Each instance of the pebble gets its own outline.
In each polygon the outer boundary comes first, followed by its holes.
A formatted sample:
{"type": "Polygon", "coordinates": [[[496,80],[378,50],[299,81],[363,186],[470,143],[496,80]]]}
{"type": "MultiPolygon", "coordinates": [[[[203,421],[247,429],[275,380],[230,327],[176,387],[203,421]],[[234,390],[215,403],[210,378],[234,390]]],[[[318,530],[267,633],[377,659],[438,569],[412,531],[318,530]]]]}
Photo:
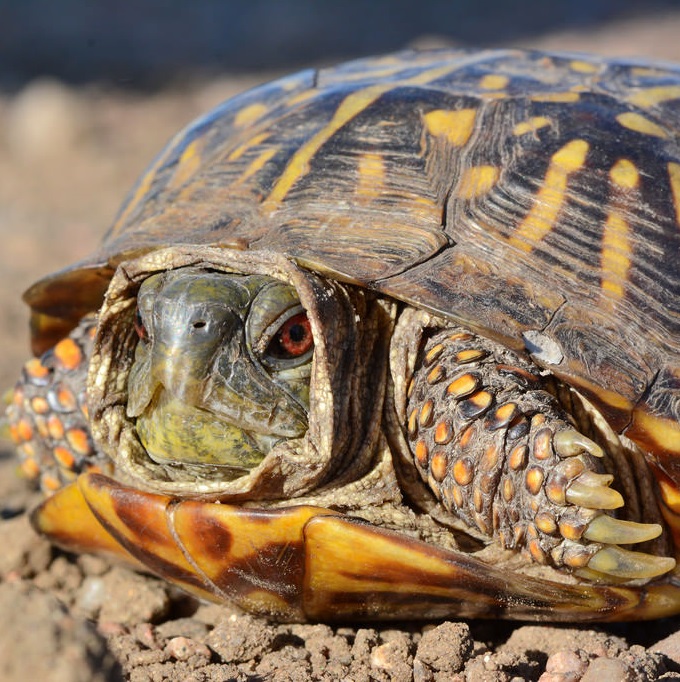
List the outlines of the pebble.
{"type": "Polygon", "coordinates": [[[626,682],[631,679],[629,666],[620,659],[599,657],[591,661],[585,673],[581,678],[581,682],[626,682]]]}
{"type": "Polygon", "coordinates": [[[173,658],[180,661],[185,661],[191,658],[196,657],[203,659],[208,663],[211,657],[211,650],[205,645],[186,637],[178,636],[169,640],[165,648],[166,652],[173,658]]]}
{"type": "Polygon", "coordinates": [[[430,669],[436,672],[452,673],[461,671],[473,651],[473,642],[468,624],[464,623],[445,622],[438,626],[424,632],[416,652],[416,659],[422,662],[430,669]]]}
{"type": "Polygon", "coordinates": [[[170,606],[170,602],[165,584],[160,581],[149,578],[120,567],[114,567],[103,578],[104,597],[99,615],[99,620],[116,622],[126,625],[130,625],[141,622],[154,622],[159,620],[167,614],[170,606]]]}
{"type": "Polygon", "coordinates": [[[587,662],[581,659],[575,651],[566,650],[556,652],[549,657],[546,663],[546,669],[539,679],[539,682],[578,682],[581,678],[587,667],[587,662]]]}
{"type": "Polygon", "coordinates": [[[680,664],[680,630],[659,641],[650,647],[650,651],[655,651],[663,654],[678,664],[680,664]]]}

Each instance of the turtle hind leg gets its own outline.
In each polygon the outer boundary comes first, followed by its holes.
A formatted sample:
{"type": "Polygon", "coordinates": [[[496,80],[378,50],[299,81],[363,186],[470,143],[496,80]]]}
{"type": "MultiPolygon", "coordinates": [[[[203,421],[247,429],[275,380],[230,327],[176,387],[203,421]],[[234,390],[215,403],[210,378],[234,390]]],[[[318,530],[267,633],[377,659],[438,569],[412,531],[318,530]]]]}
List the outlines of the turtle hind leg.
{"type": "Polygon", "coordinates": [[[12,438],[16,444],[21,461],[21,469],[28,478],[38,480],[43,491],[49,495],[84,471],[99,471],[107,468],[104,458],[95,451],[89,430],[85,393],[89,360],[97,321],[96,316],[91,315],[84,318],[69,336],[59,342],[39,358],[33,358],[25,363],[21,376],[14,389],[6,412],[12,438]]]}
{"type": "Polygon", "coordinates": [[[611,512],[625,504],[620,493],[609,487],[615,477],[603,469],[601,448],[577,430],[569,416],[547,389],[546,381],[531,363],[502,346],[459,327],[440,331],[427,340],[409,386],[407,409],[408,442],[417,468],[441,503],[475,533],[498,541],[503,548],[521,550],[535,562],[578,571],[586,577],[611,580],[650,579],[673,569],[674,559],[621,549],[618,545],[644,542],[658,536],[663,531],[660,525],[617,520],[611,512]]]}

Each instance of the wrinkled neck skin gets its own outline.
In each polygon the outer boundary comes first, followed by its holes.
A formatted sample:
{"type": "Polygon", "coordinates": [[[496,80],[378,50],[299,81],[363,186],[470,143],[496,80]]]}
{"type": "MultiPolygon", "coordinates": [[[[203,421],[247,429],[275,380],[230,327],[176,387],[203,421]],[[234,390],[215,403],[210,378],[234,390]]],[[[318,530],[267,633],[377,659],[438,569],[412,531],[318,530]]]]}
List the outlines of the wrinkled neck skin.
{"type": "Polygon", "coordinates": [[[171,495],[264,505],[290,504],[290,500],[349,510],[369,505],[400,504],[401,496],[383,417],[389,384],[388,373],[390,342],[397,314],[395,304],[356,287],[342,285],[302,269],[280,255],[263,252],[244,252],[200,246],[168,248],[122,264],[111,283],[101,313],[88,382],[88,397],[93,435],[99,447],[114,461],[118,478],[136,487],[171,495]],[[311,323],[315,347],[311,373],[309,426],[304,436],[279,442],[254,469],[237,478],[220,477],[218,471],[202,476],[181,464],[183,453],[178,453],[177,464],[156,463],[148,456],[137,435],[134,421],[126,415],[128,378],[133,362],[137,339],[134,326],[137,293],[142,282],[154,273],[190,266],[228,273],[268,275],[294,286],[311,323]]]}

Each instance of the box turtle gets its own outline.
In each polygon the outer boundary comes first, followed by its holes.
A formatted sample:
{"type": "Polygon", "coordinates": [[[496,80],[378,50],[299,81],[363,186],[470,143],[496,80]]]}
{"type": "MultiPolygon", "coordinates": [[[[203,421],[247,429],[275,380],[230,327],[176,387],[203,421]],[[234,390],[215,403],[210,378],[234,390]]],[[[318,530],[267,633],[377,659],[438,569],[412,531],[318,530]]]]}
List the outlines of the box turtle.
{"type": "Polygon", "coordinates": [[[287,76],[227,101],[174,137],[137,182],[97,253],[29,288],[35,358],[26,364],[7,411],[25,470],[49,495],[31,516],[35,528],[63,548],[114,555],[203,597],[232,601],[252,612],[289,620],[478,617],[567,620],[647,619],[680,612],[680,589],[674,558],[680,543],[680,67],[516,50],[405,52],[287,76]]]}

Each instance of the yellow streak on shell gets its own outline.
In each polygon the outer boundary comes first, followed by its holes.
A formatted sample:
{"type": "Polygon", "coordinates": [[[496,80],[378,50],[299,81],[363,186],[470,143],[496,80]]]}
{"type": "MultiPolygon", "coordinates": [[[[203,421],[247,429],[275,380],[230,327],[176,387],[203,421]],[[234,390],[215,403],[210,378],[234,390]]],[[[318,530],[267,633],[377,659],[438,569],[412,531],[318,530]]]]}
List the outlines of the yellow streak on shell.
{"type": "Polygon", "coordinates": [[[258,120],[268,109],[267,105],[263,103],[253,103],[239,111],[234,118],[234,127],[244,127],[258,120]]]}
{"type": "Polygon", "coordinates": [[[627,128],[636,132],[661,138],[668,138],[667,132],[658,125],[644,116],[635,112],[627,112],[618,115],[616,119],[619,124],[627,128]]]}
{"type": "Polygon", "coordinates": [[[551,124],[551,120],[546,117],[538,116],[516,124],[513,129],[513,133],[516,137],[530,132],[534,132],[551,124]]]}
{"type": "MultiPolygon", "coordinates": [[[[601,258],[602,278],[602,289],[619,300],[624,296],[624,284],[627,279],[631,263],[632,251],[630,240],[630,226],[617,208],[612,205],[608,214],[604,229],[601,258]]],[[[634,189],[639,183],[639,174],[633,163],[626,159],[619,159],[610,170],[610,178],[613,183],[623,190],[634,189]]]]}
{"type": "Polygon", "coordinates": [[[680,164],[671,162],[669,162],[668,167],[669,179],[673,197],[673,202],[676,214],[676,221],[680,226],[680,164]]]}
{"type": "Polygon", "coordinates": [[[565,198],[567,187],[568,176],[582,167],[585,161],[589,146],[586,141],[577,139],[566,144],[553,155],[548,169],[531,210],[519,226],[516,234],[511,237],[510,243],[523,251],[529,252],[547,235],[554,225],[565,198]]]}
{"type": "Polygon", "coordinates": [[[498,180],[500,172],[499,168],[495,166],[485,165],[466,168],[462,174],[457,191],[457,196],[463,199],[470,199],[484,195],[494,187],[498,180]]]}
{"type": "Polygon", "coordinates": [[[385,165],[383,157],[379,154],[373,153],[367,153],[360,157],[358,163],[358,182],[356,192],[358,196],[372,199],[380,196],[384,192],[385,170],[385,165]]]}
{"type": "Polygon", "coordinates": [[[275,211],[296,182],[309,172],[311,160],[321,147],[340,129],[383,95],[398,85],[413,85],[426,84],[446,75],[457,68],[449,65],[424,71],[412,78],[397,82],[371,86],[351,93],[339,105],[330,121],[297,150],[291,159],[262,205],[265,211],[275,211]]]}
{"type": "Polygon", "coordinates": [[[481,79],[479,84],[480,88],[487,90],[500,90],[504,88],[508,85],[510,79],[506,76],[498,74],[487,74],[481,79]]]}
{"type": "Polygon", "coordinates": [[[667,101],[680,98],[680,85],[672,86],[660,86],[639,90],[628,97],[626,100],[632,104],[646,108],[649,108],[667,101]]]}
{"type": "Polygon", "coordinates": [[[533,95],[529,98],[531,101],[538,102],[572,103],[577,102],[580,98],[579,92],[569,91],[567,92],[554,92],[540,93],[533,95]]]}
{"type": "Polygon", "coordinates": [[[581,60],[572,60],[569,65],[572,70],[579,73],[595,73],[600,69],[599,65],[589,62],[581,60]]]}
{"type": "Polygon", "coordinates": [[[463,109],[454,111],[444,110],[435,110],[427,113],[424,117],[425,125],[429,133],[436,137],[445,137],[450,144],[455,147],[461,147],[467,143],[473,130],[476,114],[476,109],[463,109]]]}

